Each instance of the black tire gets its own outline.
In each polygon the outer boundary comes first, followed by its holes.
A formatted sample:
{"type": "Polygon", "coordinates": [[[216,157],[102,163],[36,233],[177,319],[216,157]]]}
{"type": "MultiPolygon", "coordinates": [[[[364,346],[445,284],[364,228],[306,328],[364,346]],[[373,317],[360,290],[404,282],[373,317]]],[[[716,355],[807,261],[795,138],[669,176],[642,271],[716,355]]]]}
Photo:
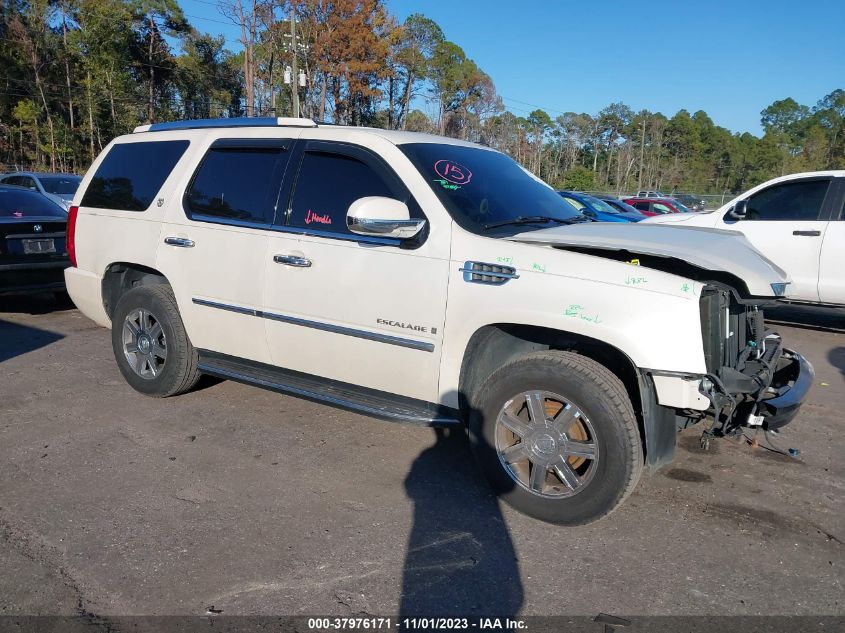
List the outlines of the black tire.
{"type": "MultiPolygon", "coordinates": [[[[187,335],[175,299],[169,286],[164,284],[136,287],[123,294],[118,301],[112,319],[112,346],[117,364],[126,381],[137,391],[153,397],[168,397],[188,391],[195,385],[201,375],[198,369],[198,355],[187,335]],[[132,337],[124,328],[128,316],[137,314],[140,309],[153,316],[146,321],[159,324],[162,336],[157,339],[156,347],[166,353],[166,357],[154,359],[158,370],[154,372],[150,369],[151,362],[141,362],[147,375],[143,375],[131,364],[129,356],[139,358],[133,353],[125,350],[125,337],[132,337]]],[[[159,331],[154,325],[149,329],[158,335],[159,331]]]]}
{"type": "MultiPolygon", "coordinates": [[[[643,452],[636,417],[626,390],[620,380],[604,366],[588,358],[572,352],[545,351],[525,355],[511,361],[492,374],[481,387],[469,418],[469,434],[474,454],[495,492],[507,503],[519,511],[546,522],[564,525],[577,525],[592,522],[607,515],[620,505],[636,486],[643,468],[643,452]],[[575,417],[586,443],[572,446],[593,446],[595,457],[583,459],[567,454],[559,438],[556,444],[534,426],[521,428],[526,440],[515,434],[509,437],[509,425],[496,423],[507,402],[511,402],[510,408],[523,406],[520,397],[530,392],[544,392],[561,395],[582,417],[575,417]],[[513,449],[519,444],[518,455],[546,450],[548,459],[560,459],[555,451],[563,451],[564,469],[538,468],[530,459],[506,466],[496,442],[503,432],[517,444],[503,448],[513,449]],[[586,473],[576,478],[574,485],[566,485],[566,477],[560,477],[570,462],[586,473]],[[525,479],[532,477],[536,468],[543,483],[526,483],[525,479]],[[545,496],[531,489],[536,485],[545,496]]],[[[545,396],[537,400],[543,403],[543,424],[555,424],[547,410],[556,401],[545,396]]],[[[526,397],[521,419],[529,419],[529,403],[526,397]]]]}

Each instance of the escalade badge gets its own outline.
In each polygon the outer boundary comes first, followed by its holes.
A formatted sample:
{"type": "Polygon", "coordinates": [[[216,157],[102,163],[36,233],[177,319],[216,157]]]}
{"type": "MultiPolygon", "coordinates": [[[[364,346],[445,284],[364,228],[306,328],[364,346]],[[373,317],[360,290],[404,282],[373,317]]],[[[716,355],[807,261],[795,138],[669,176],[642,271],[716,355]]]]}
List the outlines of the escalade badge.
{"type": "MultiPolygon", "coordinates": [[[[398,328],[407,329],[419,332],[427,333],[430,330],[425,326],[415,325],[408,323],[379,318],[378,317],[377,323],[381,325],[385,325],[398,328]]],[[[432,327],[432,333],[436,333],[436,329],[432,327]]]]}

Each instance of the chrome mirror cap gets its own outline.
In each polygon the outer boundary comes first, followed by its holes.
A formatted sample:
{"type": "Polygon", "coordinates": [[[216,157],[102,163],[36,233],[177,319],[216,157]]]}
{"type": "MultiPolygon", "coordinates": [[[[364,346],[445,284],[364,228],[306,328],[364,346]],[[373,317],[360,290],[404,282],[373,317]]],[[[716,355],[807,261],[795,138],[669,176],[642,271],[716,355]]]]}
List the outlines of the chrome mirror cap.
{"type": "Polygon", "coordinates": [[[347,215],[347,226],[350,232],[363,235],[400,239],[408,239],[417,235],[425,227],[426,219],[411,219],[407,205],[400,201],[386,197],[372,196],[358,199],[350,205],[347,215]]]}

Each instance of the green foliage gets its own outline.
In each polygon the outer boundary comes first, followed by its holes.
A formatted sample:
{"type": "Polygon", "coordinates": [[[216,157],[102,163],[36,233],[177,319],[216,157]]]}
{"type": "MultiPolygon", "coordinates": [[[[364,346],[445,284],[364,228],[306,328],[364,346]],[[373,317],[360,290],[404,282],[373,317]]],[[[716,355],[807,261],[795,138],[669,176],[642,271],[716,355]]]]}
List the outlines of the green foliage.
{"type": "Polygon", "coordinates": [[[596,189],[595,173],[588,168],[581,166],[576,166],[563,174],[563,178],[559,185],[560,188],[577,191],[590,191],[596,189]]]}
{"type": "Polygon", "coordinates": [[[411,14],[399,25],[381,0],[291,0],[223,0],[219,11],[237,24],[246,19],[239,42],[195,30],[176,0],[4,0],[0,10],[0,170],[25,167],[83,171],[110,140],[143,122],[187,118],[290,114],[295,89],[305,116],[339,122],[444,134],[488,145],[507,153],[548,182],[568,188],[628,192],[643,188],[709,193],[738,192],[771,177],[796,171],[845,168],[845,90],[835,89],[811,107],[785,97],[761,111],[763,137],[732,132],[715,124],[705,112],[680,111],[669,117],[659,112],[634,112],[623,103],[612,103],[595,114],[568,112],[554,118],[539,108],[522,117],[505,110],[493,80],[455,42],[447,41],[438,24],[421,14],[411,14]],[[292,64],[294,52],[289,39],[291,10],[296,14],[299,45],[295,52],[299,68],[305,72],[306,86],[294,88],[283,81],[285,67],[292,64]],[[426,111],[412,108],[420,97],[426,100],[426,111]]]}

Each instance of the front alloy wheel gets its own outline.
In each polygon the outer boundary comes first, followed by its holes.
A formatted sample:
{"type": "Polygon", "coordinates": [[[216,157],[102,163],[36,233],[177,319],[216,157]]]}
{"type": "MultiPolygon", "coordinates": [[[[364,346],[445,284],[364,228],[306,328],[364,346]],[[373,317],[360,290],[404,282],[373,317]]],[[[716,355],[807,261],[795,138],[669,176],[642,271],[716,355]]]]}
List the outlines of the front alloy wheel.
{"type": "Polygon", "coordinates": [[[509,400],[502,408],[496,422],[496,450],[503,467],[520,487],[542,497],[568,497],[578,493],[589,483],[598,467],[599,450],[595,440],[596,434],[591,423],[578,406],[557,394],[544,391],[527,391],[509,400]]]}
{"type": "Polygon", "coordinates": [[[643,454],[637,419],[625,386],[609,369],[594,360],[574,352],[550,350],[526,354],[510,361],[493,373],[472,398],[468,429],[474,454],[495,492],[506,502],[521,512],[548,522],[569,525],[585,524],[605,516],[618,507],[636,485],[642,470],[643,454]]]}

